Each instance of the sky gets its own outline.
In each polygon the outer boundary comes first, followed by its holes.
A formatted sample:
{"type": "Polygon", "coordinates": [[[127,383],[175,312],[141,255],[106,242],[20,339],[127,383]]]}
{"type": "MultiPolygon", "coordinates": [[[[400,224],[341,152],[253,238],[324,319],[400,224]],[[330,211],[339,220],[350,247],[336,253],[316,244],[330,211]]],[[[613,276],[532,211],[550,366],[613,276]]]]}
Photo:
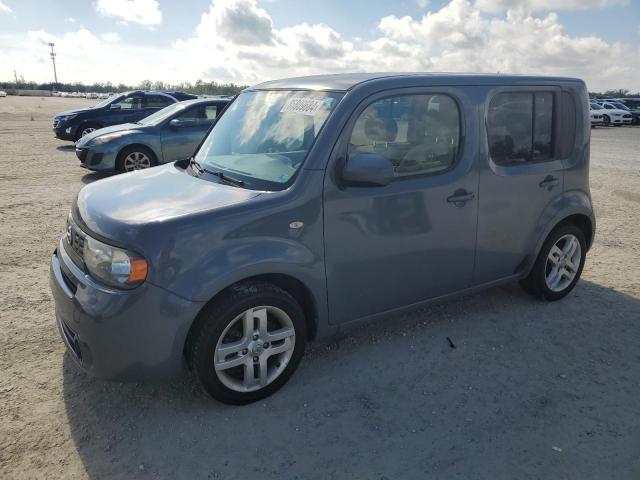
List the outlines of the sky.
{"type": "Polygon", "coordinates": [[[640,92],[640,0],[320,0],[0,0],[0,81],[13,81],[15,71],[27,81],[44,82],[54,81],[48,43],[55,43],[59,82],[107,82],[134,85],[146,80],[173,83],[197,80],[254,84],[271,79],[313,74],[364,71],[425,71],[515,73],[583,77],[591,91],[623,88],[640,92]]]}

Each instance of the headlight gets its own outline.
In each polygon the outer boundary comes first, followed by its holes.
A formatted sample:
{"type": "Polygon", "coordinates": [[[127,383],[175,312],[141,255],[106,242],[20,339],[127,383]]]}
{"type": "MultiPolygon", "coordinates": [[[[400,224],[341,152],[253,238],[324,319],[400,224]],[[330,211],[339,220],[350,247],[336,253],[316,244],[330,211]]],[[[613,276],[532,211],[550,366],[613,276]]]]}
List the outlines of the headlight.
{"type": "Polygon", "coordinates": [[[84,243],[83,260],[90,274],[94,277],[108,285],[120,288],[132,288],[140,284],[146,279],[147,273],[147,263],[145,259],[136,254],[126,250],[111,246],[94,239],[87,235],[84,243]]]}
{"type": "Polygon", "coordinates": [[[61,120],[64,121],[68,121],[78,116],[77,114],[70,114],[72,115],[67,115],[62,117],[61,120]]]}
{"type": "Polygon", "coordinates": [[[98,145],[103,144],[120,137],[124,134],[120,132],[117,133],[114,133],[102,135],[95,138],[91,140],[91,144],[96,145],[98,145]]]}

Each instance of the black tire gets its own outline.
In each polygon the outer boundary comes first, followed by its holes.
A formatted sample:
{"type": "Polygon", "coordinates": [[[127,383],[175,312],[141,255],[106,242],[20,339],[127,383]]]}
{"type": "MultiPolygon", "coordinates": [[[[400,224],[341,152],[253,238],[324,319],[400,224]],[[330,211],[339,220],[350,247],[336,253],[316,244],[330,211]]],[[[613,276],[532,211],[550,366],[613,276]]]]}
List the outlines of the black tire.
{"type": "Polygon", "coordinates": [[[302,309],[295,299],[287,292],[272,284],[260,281],[246,281],[231,287],[202,311],[191,330],[186,347],[187,363],[205,391],[216,400],[224,403],[238,405],[251,403],[267,397],[279,390],[287,381],[299,365],[304,353],[307,337],[306,320],[302,309]],[[254,391],[242,392],[230,388],[221,381],[214,368],[215,351],[219,340],[231,322],[244,312],[256,306],[272,306],[285,312],[292,322],[295,330],[295,338],[293,351],[286,366],[276,378],[265,386],[254,391]]]}
{"type": "Polygon", "coordinates": [[[117,157],[116,166],[116,171],[124,173],[126,170],[124,165],[126,157],[133,153],[141,153],[145,155],[149,158],[149,168],[157,165],[157,159],[153,151],[146,147],[141,145],[134,145],[123,148],[119,153],[117,157]]]}
{"type": "Polygon", "coordinates": [[[539,253],[535,263],[532,269],[527,277],[520,281],[522,288],[528,293],[539,299],[549,301],[556,301],[566,296],[574,288],[580,277],[584,266],[587,248],[584,234],[582,230],[574,224],[566,224],[553,230],[548,236],[539,253]],[[577,273],[571,282],[562,291],[553,291],[547,286],[546,277],[547,259],[551,249],[560,238],[569,234],[575,236],[580,244],[581,254],[580,261],[577,273]]]}
{"type": "MultiPolygon", "coordinates": [[[[100,125],[93,123],[82,124],[77,130],[76,135],[76,142],[84,136],[84,132],[88,129],[94,129],[90,131],[96,130],[102,128],[100,125]]],[[[89,133],[91,132],[86,132],[89,133]]]]}
{"type": "Polygon", "coordinates": [[[603,125],[605,126],[609,126],[611,121],[609,116],[605,114],[603,114],[603,125]]]}

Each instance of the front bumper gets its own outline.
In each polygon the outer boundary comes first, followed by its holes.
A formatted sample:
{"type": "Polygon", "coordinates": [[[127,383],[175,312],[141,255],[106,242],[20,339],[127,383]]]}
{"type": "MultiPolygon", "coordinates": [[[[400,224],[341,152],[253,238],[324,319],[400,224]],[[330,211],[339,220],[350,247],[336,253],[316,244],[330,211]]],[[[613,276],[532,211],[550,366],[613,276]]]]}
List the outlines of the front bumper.
{"type": "Polygon", "coordinates": [[[99,378],[123,380],[144,380],[176,376],[182,370],[184,345],[189,328],[204,303],[189,301],[147,282],[134,290],[122,291],[108,288],[97,283],[76,266],[66,252],[62,240],[51,258],[50,273],[50,285],[55,303],[56,320],[60,334],[71,356],[82,369],[99,378]]]}
{"type": "Polygon", "coordinates": [[[54,121],[53,131],[55,137],[62,140],[75,141],[77,127],[68,125],[63,122],[54,121]]]}
{"type": "Polygon", "coordinates": [[[81,166],[90,170],[108,172],[116,170],[116,164],[117,152],[106,149],[102,149],[90,147],[82,147],[76,146],[75,152],[81,164],[81,166]]]}

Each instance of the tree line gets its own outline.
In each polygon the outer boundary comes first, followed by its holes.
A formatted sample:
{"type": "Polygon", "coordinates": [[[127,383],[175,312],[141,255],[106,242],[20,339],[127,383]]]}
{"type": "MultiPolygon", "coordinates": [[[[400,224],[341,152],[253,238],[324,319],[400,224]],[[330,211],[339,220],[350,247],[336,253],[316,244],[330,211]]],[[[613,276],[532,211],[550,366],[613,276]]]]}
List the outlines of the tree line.
{"type": "Polygon", "coordinates": [[[247,86],[231,83],[220,83],[213,81],[206,82],[198,79],[195,83],[187,82],[181,82],[177,84],[171,84],[159,81],[155,82],[145,80],[136,85],[127,85],[122,83],[116,84],[109,82],[101,82],[90,84],[86,84],[78,82],[68,83],[59,83],[55,84],[52,82],[40,83],[29,81],[7,82],[0,82],[0,89],[48,90],[61,92],[100,93],[116,93],[133,90],[165,90],[169,91],[174,90],[201,95],[234,95],[238,93],[247,86]]]}
{"type": "MultiPolygon", "coordinates": [[[[144,80],[137,85],[113,84],[109,82],[101,82],[90,84],[86,84],[78,82],[53,84],[53,82],[41,83],[21,80],[17,82],[0,82],[0,89],[8,89],[47,90],[64,92],[99,93],[116,93],[133,90],[174,90],[201,95],[235,95],[248,86],[231,83],[220,83],[213,81],[206,82],[198,79],[195,83],[187,82],[182,82],[175,84],[166,83],[161,81],[152,82],[148,80],[144,80]]],[[[602,92],[589,92],[590,98],[605,97],[618,97],[625,98],[640,97],[640,92],[632,93],[627,89],[613,89],[602,92]]]]}

